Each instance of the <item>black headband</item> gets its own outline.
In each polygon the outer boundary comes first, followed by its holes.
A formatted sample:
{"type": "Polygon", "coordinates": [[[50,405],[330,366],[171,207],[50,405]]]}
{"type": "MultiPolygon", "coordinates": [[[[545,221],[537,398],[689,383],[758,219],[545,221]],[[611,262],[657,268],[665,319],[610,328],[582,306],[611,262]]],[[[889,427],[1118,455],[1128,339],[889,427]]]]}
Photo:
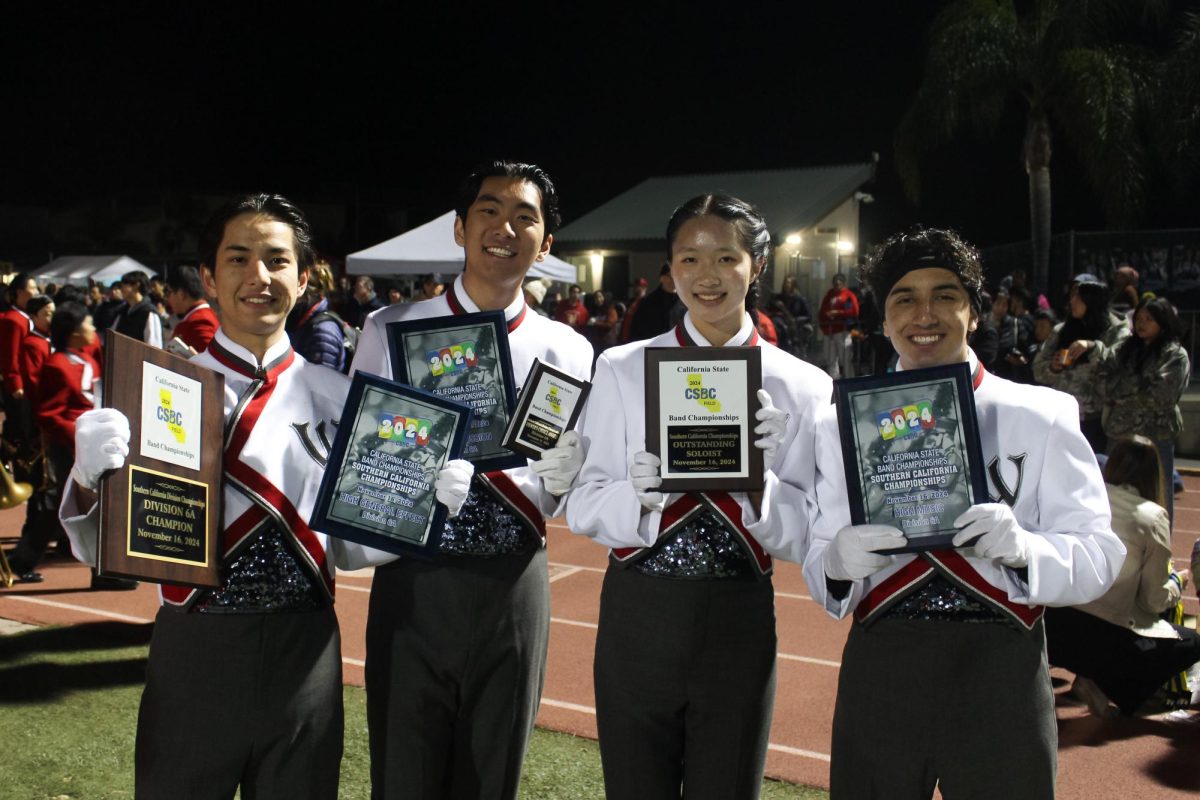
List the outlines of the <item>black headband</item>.
{"type": "Polygon", "coordinates": [[[924,254],[913,257],[900,257],[888,268],[880,271],[880,279],[878,283],[880,302],[885,303],[894,285],[909,272],[919,269],[938,268],[945,269],[955,274],[967,293],[972,307],[976,313],[980,313],[982,305],[981,293],[982,289],[981,283],[967,283],[959,271],[947,265],[946,259],[938,255],[924,254]]]}

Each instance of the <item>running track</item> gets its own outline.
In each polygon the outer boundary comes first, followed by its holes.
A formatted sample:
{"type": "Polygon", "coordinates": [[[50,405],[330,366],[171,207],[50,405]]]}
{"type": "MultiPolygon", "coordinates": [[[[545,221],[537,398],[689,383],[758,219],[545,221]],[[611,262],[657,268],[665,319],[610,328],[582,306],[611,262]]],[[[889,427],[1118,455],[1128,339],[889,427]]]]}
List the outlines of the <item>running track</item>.
{"type": "MultiPolygon", "coordinates": [[[[778,563],[774,579],[779,640],[778,691],[767,768],[769,776],[827,788],[831,722],[841,653],[849,623],[832,621],[809,597],[798,566],[778,563]]],[[[1195,756],[1200,750],[1200,715],[1193,711],[1189,722],[1154,718],[1107,721],[1095,718],[1061,694],[1058,711],[1060,735],[1059,796],[1062,800],[1135,797],[1174,798],[1195,797],[1200,790],[1200,773],[1195,756]]],[[[595,738],[595,720],[591,662],[606,553],[603,549],[569,532],[559,520],[549,525],[549,553],[551,566],[552,618],[547,682],[538,721],[540,726],[595,738]]],[[[51,558],[40,568],[47,578],[44,584],[0,590],[0,617],[35,624],[68,624],[104,620],[144,623],[151,621],[157,607],[156,588],[145,584],[135,592],[89,592],[87,569],[61,558],[51,558]]],[[[346,683],[363,685],[364,631],[371,571],[339,575],[337,609],[342,628],[346,683]]],[[[1191,544],[1200,534],[1200,477],[1188,476],[1186,493],[1177,499],[1174,550],[1178,566],[1186,567],[1191,544]]],[[[0,536],[6,548],[14,543],[25,511],[18,509],[0,513],[0,536]]],[[[1190,588],[1185,610],[1192,616],[1198,612],[1197,598],[1190,588]]],[[[1056,685],[1069,682],[1070,674],[1055,669],[1056,685]]],[[[919,709],[914,709],[914,724],[920,724],[919,709]]]]}

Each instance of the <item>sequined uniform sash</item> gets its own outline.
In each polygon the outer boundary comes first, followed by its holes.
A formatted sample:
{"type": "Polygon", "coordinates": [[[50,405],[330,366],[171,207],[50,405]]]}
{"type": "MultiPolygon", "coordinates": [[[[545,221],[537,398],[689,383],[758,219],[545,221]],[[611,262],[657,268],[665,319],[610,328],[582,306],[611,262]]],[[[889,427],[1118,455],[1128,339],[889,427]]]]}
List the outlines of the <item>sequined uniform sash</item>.
{"type": "Polygon", "coordinates": [[[492,557],[527,552],[545,544],[544,521],[540,513],[501,470],[475,475],[465,502],[455,519],[446,521],[439,549],[442,554],[451,556],[492,557]]]}

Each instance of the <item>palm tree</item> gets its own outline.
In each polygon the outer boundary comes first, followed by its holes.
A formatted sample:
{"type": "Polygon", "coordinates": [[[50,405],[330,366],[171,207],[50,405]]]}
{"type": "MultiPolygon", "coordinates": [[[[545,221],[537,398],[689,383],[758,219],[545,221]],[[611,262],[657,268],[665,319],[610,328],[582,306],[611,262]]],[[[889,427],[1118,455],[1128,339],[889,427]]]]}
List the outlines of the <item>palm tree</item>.
{"type": "Polygon", "coordinates": [[[1051,229],[1051,158],[1055,132],[1061,133],[1077,155],[1111,226],[1126,226],[1136,220],[1144,206],[1146,145],[1140,128],[1153,79],[1153,62],[1147,50],[1117,41],[1124,31],[1163,23],[1170,3],[1087,0],[1033,0],[1021,4],[1021,12],[1013,0],[955,0],[935,18],[930,31],[923,81],[895,136],[897,164],[909,198],[917,201],[920,191],[919,160],[924,153],[951,140],[968,126],[985,133],[994,128],[1014,99],[1026,115],[1022,157],[1028,179],[1034,286],[1047,286],[1051,229]]]}

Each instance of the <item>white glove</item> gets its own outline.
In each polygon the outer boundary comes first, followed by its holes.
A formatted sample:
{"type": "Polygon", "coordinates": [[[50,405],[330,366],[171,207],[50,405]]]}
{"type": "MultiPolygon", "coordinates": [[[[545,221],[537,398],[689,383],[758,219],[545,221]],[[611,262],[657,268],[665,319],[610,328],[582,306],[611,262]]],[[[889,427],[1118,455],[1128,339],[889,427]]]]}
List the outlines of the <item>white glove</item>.
{"type": "Polygon", "coordinates": [[[662,480],[660,473],[661,460],[656,456],[650,453],[642,451],[635,454],[629,468],[630,477],[639,503],[648,510],[661,512],[665,504],[665,497],[663,493],[656,490],[661,486],[662,480]]]}
{"type": "Polygon", "coordinates": [[[76,459],[71,471],[71,477],[82,487],[90,491],[96,491],[101,476],[108,471],[122,467],[129,453],[129,443],[131,436],[129,421],[120,411],[111,408],[86,411],[76,420],[75,445],[76,459]]]}
{"type": "Polygon", "coordinates": [[[907,542],[902,532],[893,526],[873,524],[847,526],[839,530],[824,552],[823,565],[826,576],[834,580],[856,581],[864,579],[889,566],[894,556],[881,554],[876,551],[903,547],[907,542]]]}
{"type": "Polygon", "coordinates": [[[566,494],[574,482],[582,466],[585,455],[582,440],[575,431],[567,431],[560,438],[557,446],[544,451],[540,459],[532,463],[532,468],[541,478],[547,491],[556,497],[566,494]]]}
{"type": "Polygon", "coordinates": [[[995,559],[1012,568],[1026,567],[1029,562],[1031,533],[1021,528],[1008,505],[1004,503],[985,503],[972,506],[954,521],[953,526],[963,528],[953,537],[952,544],[956,547],[963,547],[974,538],[979,537],[970,547],[974,555],[981,558],[995,559]]]}
{"type": "Polygon", "coordinates": [[[754,445],[763,451],[763,464],[764,470],[770,470],[774,464],[785,433],[790,414],[773,406],[772,399],[767,390],[759,389],[757,395],[761,408],[754,413],[760,424],[753,431],[762,437],[755,441],[754,445]]]}
{"type": "Polygon", "coordinates": [[[447,462],[438,473],[435,483],[436,493],[436,500],[446,506],[449,512],[448,518],[452,519],[456,517],[465,501],[469,490],[474,471],[474,465],[468,461],[460,459],[455,459],[447,462]]]}

